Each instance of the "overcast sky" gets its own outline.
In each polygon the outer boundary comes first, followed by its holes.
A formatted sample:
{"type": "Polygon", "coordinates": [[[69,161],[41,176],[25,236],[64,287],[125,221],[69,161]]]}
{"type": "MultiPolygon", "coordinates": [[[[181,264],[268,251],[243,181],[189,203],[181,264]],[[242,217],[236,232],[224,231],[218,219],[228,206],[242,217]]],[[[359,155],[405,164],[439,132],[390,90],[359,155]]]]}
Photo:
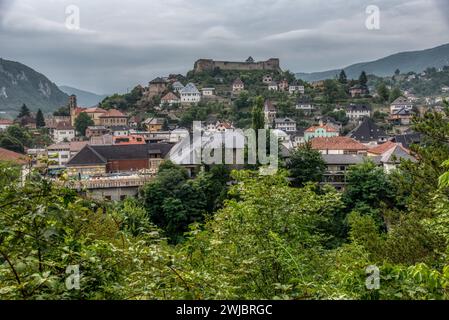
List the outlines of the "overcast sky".
{"type": "Polygon", "coordinates": [[[257,60],[264,60],[274,56],[280,58],[282,67],[295,72],[308,72],[339,68],[358,62],[375,59],[398,52],[429,48],[449,42],[449,1],[445,0],[230,0],[222,1],[202,0],[0,0],[0,57],[21,62],[44,74],[59,85],[67,85],[100,93],[123,92],[137,84],[145,84],[154,77],[177,73],[184,73],[192,68],[195,60],[199,58],[210,58],[222,60],[244,60],[251,55],[257,60]],[[380,9],[380,30],[368,30],[365,25],[367,15],[365,11],[368,5],[377,5],[380,9]],[[72,4],[80,8],[80,30],[69,30],[66,26],[66,7],[72,4]]]}

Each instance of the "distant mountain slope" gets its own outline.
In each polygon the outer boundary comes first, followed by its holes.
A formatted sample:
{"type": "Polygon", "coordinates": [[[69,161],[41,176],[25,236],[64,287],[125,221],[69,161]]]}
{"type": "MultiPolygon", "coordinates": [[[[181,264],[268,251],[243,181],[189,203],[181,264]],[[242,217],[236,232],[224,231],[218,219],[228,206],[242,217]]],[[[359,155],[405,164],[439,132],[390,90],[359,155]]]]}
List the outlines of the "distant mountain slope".
{"type": "Polygon", "coordinates": [[[98,95],[98,94],[82,90],[67,86],[59,86],[59,89],[69,95],[73,94],[77,96],[77,100],[79,105],[88,107],[97,105],[99,103],[108,96],[106,95],[98,95]]]}
{"type": "MultiPolygon", "coordinates": [[[[392,55],[375,61],[355,64],[345,68],[344,69],[348,77],[354,79],[358,78],[361,72],[365,71],[369,74],[374,74],[378,76],[392,76],[397,68],[403,73],[410,72],[421,72],[430,67],[434,67],[438,68],[449,65],[449,43],[435,48],[420,51],[404,52],[392,55]]],[[[298,73],[297,77],[306,81],[315,81],[333,78],[340,73],[341,69],[321,72],[309,73],[298,73]]]]}
{"type": "Polygon", "coordinates": [[[27,66],[17,62],[6,60],[0,58],[0,110],[18,110],[24,103],[33,111],[40,109],[45,112],[50,112],[62,106],[67,104],[68,98],[67,94],[63,93],[57,86],[46,77],[27,66]]]}

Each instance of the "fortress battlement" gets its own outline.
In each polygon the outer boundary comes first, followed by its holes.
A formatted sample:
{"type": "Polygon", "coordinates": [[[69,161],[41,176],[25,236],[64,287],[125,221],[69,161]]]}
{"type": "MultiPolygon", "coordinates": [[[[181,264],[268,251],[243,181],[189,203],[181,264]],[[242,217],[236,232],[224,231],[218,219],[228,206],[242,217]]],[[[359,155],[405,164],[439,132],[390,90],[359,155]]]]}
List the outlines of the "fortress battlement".
{"type": "Polygon", "coordinates": [[[276,58],[272,58],[266,61],[256,62],[250,56],[246,62],[217,61],[210,59],[200,59],[195,62],[194,69],[195,72],[212,71],[217,68],[224,70],[238,70],[242,71],[261,70],[277,71],[281,71],[280,64],[280,60],[276,58]]]}

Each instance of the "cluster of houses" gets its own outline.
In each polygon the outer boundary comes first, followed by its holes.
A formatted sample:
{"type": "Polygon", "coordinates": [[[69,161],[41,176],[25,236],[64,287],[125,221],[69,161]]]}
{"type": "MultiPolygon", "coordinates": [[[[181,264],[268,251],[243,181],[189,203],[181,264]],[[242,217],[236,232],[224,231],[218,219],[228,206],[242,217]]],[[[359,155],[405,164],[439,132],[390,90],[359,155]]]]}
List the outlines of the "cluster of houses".
{"type": "MultiPolygon", "coordinates": [[[[185,148],[186,141],[196,143],[192,132],[188,129],[170,126],[165,118],[152,117],[145,119],[136,119],[116,109],[105,110],[99,107],[85,108],[79,107],[75,96],[71,96],[69,102],[70,115],[66,117],[48,117],[45,123],[55,143],[44,149],[27,150],[32,166],[46,169],[49,174],[56,176],[65,171],[77,188],[85,188],[95,197],[117,200],[137,194],[139,187],[154,176],[163,160],[171,160],[184,166],[193,177],[202,163],[192,163],[191,159],[196,157],[189,148],[185,148]],[[86,129],[85,141],[80,140],[74,127],[76,118],[83,113],[87,114],[94,124],[86,129]]],[[[373,112],[369,105],[352,104],[335,107],[334,112],[343,112],[356,127],[347,134],[342,135],[342,124],[327,116],[318,117],[315,124],[307,128],[299,127],[296,121],[289,117],[280,117],[276,106],[270,99],[264,102],[265,128],[273,130],[281,144],[281,155],[286,162],[296,148],[306,143],[321,153],[327,167],[323,182],[341,190],[346,186],[346,171],[352,166],[369,159],[389,173],[403,160],[416,161],[410,151],[410,144],[420,142],[420,137],[408,130],[414,107],[412,97],[404,95],[391,103],[388,121],[395,126],[403,128],[400,135],[389,135],[372,120],[373,112]]],[[[148,87],[142,89],[145,99],[160,98],[159,110],[178,105],[190,105],[216,96],[215,88],[207,87],[199,89],[192,83],[183,84],[174,77],[159,77],[149,82],[148,87]]],[[[197,143],[203,148],[220,147],[222,139],[235,139],[230,148],[225,147],[224,151],[235,159],[245,154],[245,137],[237,133],[232,123],[211,117],[202,123],[203,135],[197,143]]],[[[311,117],[316,109],[311,98],[304,95],[304,86],[289,84],[286,79],[275,83],[271,75],[265,75],[262,80],[269,90],[301,94],[294,108],[311,117]]],[[[237,78],[232,84],[232,93],[237,94],[245,89],[245,83],[237,78]]],[[[367,94],[367,88],[354,86],[350,91],[353,97],[367,94]]],[[[24,161],[23,156],[0,150],[0,155],[24,161]]],[[[0,132],[15,122],[0,119],[0,132]]],[[[24,126],[32,126],[33,122],[29,119],[22,119],[24,126]]],[[[311,83],[315,87],[323,86],[323,82],[311,83]]]]}
{"type": "MultiPolygon", "coordinates": [[[[267,89],[270,91],[276,91],[289,92],[290,94],[294,94],[298,93],[303,94],[305,93],[305,87],[301,85],[295,83],[290,85],[286,78],[279,82],[274,81],[271,75],[265,75],[262,80],[263,84],[267,85],[267,89]]],[[[232,84],[232,92],[235,94],[245,90],[245,85],[243,81],[238,77],[232,84]]]]}

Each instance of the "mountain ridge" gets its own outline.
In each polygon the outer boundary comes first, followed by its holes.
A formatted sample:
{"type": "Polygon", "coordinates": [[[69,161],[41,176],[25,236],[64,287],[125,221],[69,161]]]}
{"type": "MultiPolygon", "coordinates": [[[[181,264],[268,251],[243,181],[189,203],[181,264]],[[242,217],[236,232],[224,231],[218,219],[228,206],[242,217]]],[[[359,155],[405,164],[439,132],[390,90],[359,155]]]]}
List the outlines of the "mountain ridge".
{"type": "Polygon", "coordinates": [[[44,112],[51,112],[66,104],[68,100],[68,95],[62,92],[55,83],[50,80],[43,74],[21,63],[0,58],[0,110],[9,111],[18,111],[24,103],[33,111],[40,109],[44,112]]]}
{"type": "Polygon", "coordinates": [[[100,94],[72,87],[70,86],[62,85],[58,87],[60,90],[69,95],[76,95],[78,103],[83,106],[90,107],[97,105],[107,97],[109,95],[100,94]]]}
{"type": "Polygon", "coordinates": [[[362,71],[379,76],[392,76],[397,68],[403,73],[412,72],[421,72],[430,67],[440,68],[449,64],[449,44],[444,44],[433,48],[423,50],[399,52],[376,60],[357,63],[348,66],[341,69],[336,69],[318,72],[306,73],[297,73],[296,76],[305,81],[316,81],[334,78],[339,74],[341,70],[345,70],[348,78],[357,79],[362,71]]]}

